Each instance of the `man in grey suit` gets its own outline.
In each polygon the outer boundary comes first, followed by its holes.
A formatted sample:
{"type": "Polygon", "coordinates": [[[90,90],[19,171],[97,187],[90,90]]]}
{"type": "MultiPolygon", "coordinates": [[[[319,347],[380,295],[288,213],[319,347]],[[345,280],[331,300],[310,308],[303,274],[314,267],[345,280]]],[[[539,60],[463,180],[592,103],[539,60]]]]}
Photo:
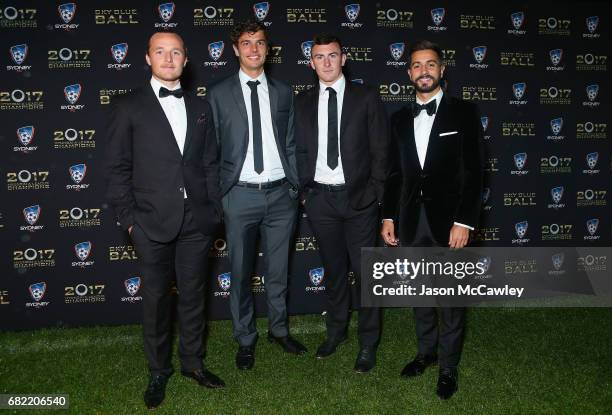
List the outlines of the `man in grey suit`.
{"type": "Polygon", "coordinates": [[[265,286],[268,310],[268,339],[279,344],[286,352],[299,355],[306,353],[306,348],[290,336],[288,329],[286,301],[289,247],[294,231],[297,214],[297,181],[293,119],[293,94],[289,86],[267,76],[264,71],[264,65],[269,48],[267,35],[263,26],[253,20],[236,24],[232,31],[231,38],[235,55],[239,58],[240,72],[211,87],[206,97],[211,105],[221,153],[220,185],[231,268],[230,308],[232,316],[234,337],[239,345],[236,360],[237,367],[245,371],[254,366],[255,345],[258,337],[255,323],[251,279],[255,261],[257,236],[259,230],[265,265],[265,286]]]}

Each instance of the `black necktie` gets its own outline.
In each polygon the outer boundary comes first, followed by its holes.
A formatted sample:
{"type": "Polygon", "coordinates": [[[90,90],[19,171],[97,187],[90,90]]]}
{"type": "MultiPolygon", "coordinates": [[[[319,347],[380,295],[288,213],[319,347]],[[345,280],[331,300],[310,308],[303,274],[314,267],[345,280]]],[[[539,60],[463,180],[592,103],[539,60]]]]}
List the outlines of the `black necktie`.
{"type": "Polygon", "coordinates": [[[412,109],[413,116],[416,117],[419,115],[422,110],[426,110],[427,114],[430,116],[435,114],[436,113],[437,103],[435,99],[426,104],[421,105],[415,102],[413,102],[411,107],[412,109]]]}
{"type": "Polygon", "coordinates": [[[165,87],[161,87],[159,91],[159,97],[163,98],[171,95],[177,98],[182,98],[184,94],[182,88],[180,88],[173,90],[169,90],[165,87]]]}
{"type": "Polygon", "coordinates": [[[251,90],[252,127],[253,139],[254,163],[254,168],[257,173],[261,174],[264,168],[263,163],[262,135],[260,111],[257,90],[257,86],[261,83],[258,81],[248,81],[247,84],[251,90]]]}
{"type": "Polygon", "coordinates": [[[327,164],[333,171],[338,165],[338,119],[337,98],[336,91],[330,87],[326,87],[329,94],[328,103],[328,128],[327,159],[327,164]]]}

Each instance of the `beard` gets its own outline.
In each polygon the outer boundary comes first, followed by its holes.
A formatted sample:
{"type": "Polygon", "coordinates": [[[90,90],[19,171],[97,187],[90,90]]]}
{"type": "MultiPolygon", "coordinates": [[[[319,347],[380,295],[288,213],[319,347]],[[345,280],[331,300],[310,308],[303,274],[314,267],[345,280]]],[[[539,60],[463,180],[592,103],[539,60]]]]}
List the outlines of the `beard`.
{"type": "Polygon", "coordinates": [[[440,85],[440,78],[435,78],[431,76],[427,75],[423,75],[415,80],[414,84],[415,88],[416,91],[422,93],[428,93],[433,91],[437,89],[440,85]],[[418,81],[426,78],[428,78],[432,80],[432,82],[430,86],[420,87],[418,83],[418,81]]]}

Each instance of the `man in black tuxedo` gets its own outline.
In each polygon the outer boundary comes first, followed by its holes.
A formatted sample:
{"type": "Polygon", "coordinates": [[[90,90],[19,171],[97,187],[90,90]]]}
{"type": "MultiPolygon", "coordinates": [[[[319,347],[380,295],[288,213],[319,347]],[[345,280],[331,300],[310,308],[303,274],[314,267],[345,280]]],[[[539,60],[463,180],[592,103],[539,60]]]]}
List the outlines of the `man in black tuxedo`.
{"type": "MultiPolygon", "coordinates": [[[[392,143],[398,148],[393,152],[397,157],[392,174],[386,184],[383,211],[382,237],[387,245],[396,246],[400,240],[403,246],[448,246],[455,249],[462,248],[468,243],[470,230],[474,229],[479,219],[483,174],[482,136],[478,111],[475,105],[447,96],[439,85],[445,69],[440,48],[431,41],[419,41],[411,47],[408,74],[416,90],[416,102],[396,112],[391,119],[392,143]],[[396,230],[400,238],[396,240],[396,230]]],[[[422,374],[426,367],[439,361],[440,366],[437,393],[441,399],[449,399],[457,389],[457,366],[460,360],[465,322],[465,310],[461,308],[442,308],[437,312],[436,308],[415,308],[418,351],[416,357],[402,371],[402,377],[413,377],[422,374]],[[442,319],[438,330],[438,313],[442,319]]]]}
{"type": "Polygon", "coordinates": [[[269,49],[268,38],[264,27],[259,22],[247,21],[236,24],[231,34],[233,48],[240,65],[240,72],[211,87],[207,95],[212,108],[221,154],[220,179],[225,226],[231,264],[230,306],[233,325],[233,334],[239,346],[236,356],[236,366],[243,371],[253,368],[255,357],[255,347],[258,335],[255,323],[252,287],[252,276],[256,254],[257,234],[261,234],[261,243],[265,265],[265,288],[268,310],[268,340],[277,343],[288,353],[302,355],[307,349],[289,334],[286,299],[288,279],[289,247],[293,237],[297,214],[297,176],[296,172],[292,90],[289,86],[268,76],[263,69],[269,49]]]}
{"type": "MultiPolygon", "coordinates": [[[[350,293],[348,274],[351,269],[360,283],[361,247],[374,246],[376,242],[379,203],[382,199],[388,169],[387,156],[389,140],[387,120],[384,109],[375,90],[369,87],[347,81],[342,72],[346,59],[339,38],[328,33],[315,36],[311,54],[311,67],[316,71],[318,81],[315,87],[299,95],[296,100],[296,138],[298,170],[304,205],[313,231],[317,239],[324,266],[324,278],[328,302],[326,318],[327,336],[315,354],[318,359],[334,354],[338,345],[346,340],[349,319],[350,293]]],[[[360,308],[358,330],[360,348],[354,368],[356,372],[365,373],[375,367],[377,346],[380,336],[380,310],[376,308],[360,308]]]]}
{"type": "Polygon", "coordinates": [[[208,103],[184,92],[179,79],[187,62],[186,51],[180,35],[168,32],[159,32],[150,37],[145,59],[152,71],[150,82],[126,95],[114,99],[108,131],[106,154],[108,170],[108,187],[107,198],[114,209],[121,227],[128,231],[138,254],[142,283],[144,348],[150,372],[150,380],[144,395],[145,404],[152,409],[163,402],[167,380],[173,372],[171,361],[171,297],[172,279],[175,274],[178,291],[179,353],[182,374],[209,388],[222,388],[223,381],[203,367],[204,299],[205,276],[208,250],[221,215],[216,139],[212,114],[208,103]]]}

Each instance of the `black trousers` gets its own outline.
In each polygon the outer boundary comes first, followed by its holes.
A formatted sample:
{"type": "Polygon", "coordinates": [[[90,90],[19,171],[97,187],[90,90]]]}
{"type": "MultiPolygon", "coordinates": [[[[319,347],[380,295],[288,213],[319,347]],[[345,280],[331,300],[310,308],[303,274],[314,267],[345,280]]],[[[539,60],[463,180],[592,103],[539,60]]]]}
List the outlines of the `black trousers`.
{"type": "MultiPolygon", "coordinates": [[[[350,291],[348,272],[353,270],[357,287],[356,293],[360,293],[361,255],[361,248],[375,246],[378,227],[378,207],[376,202],[362,210],[355,210],[350,205],[347,191],[330,191],[319,189],[312,189],[307,193],[305,208],[313,231],[318,243],[324,267],[324,281],[327,297],[327,311],[326,318],[327,336],[331,339],[338,339],[346,336],[349,321],[350,291]]],[[[361,346],[377,346],[380,336],[380,308],[359,308],[358,325],[358,337],[361,346]]]]}
{"type": "MultiPolygon", "coordinates": [[[[462,349],[465,326],[465,308],[451,307],[414,307],[418,349],[418,353],[429,355],[438,354],[440,367],[456,367],[459,363],[462,349]]],[[[438,246],[432,234],[422,203],[419,212],[419,218],[414,239],[404,246],[438,246]]]]}
{"type": "Polygon", "coordinates": [[[131,235],[138,255],[142,282],[144,349],[151,375],[163,374],[169,375],[174,372],[171,363],[172,341],[171,324],[172,310],[171,286],[175,275],[179,295],[177,309],[179,328],[179,357],[182,370],[191,371],[203,368],[204,343],[203,338],[205,323],[204,315],[205,279],[208,252],[213,237],[203,235],[196,226],[190,207],[189,199],[186,199],[182,227],[177,237],[169,243],[162,243],[151,240],[137,224],[133,227],[131,235]]]}

